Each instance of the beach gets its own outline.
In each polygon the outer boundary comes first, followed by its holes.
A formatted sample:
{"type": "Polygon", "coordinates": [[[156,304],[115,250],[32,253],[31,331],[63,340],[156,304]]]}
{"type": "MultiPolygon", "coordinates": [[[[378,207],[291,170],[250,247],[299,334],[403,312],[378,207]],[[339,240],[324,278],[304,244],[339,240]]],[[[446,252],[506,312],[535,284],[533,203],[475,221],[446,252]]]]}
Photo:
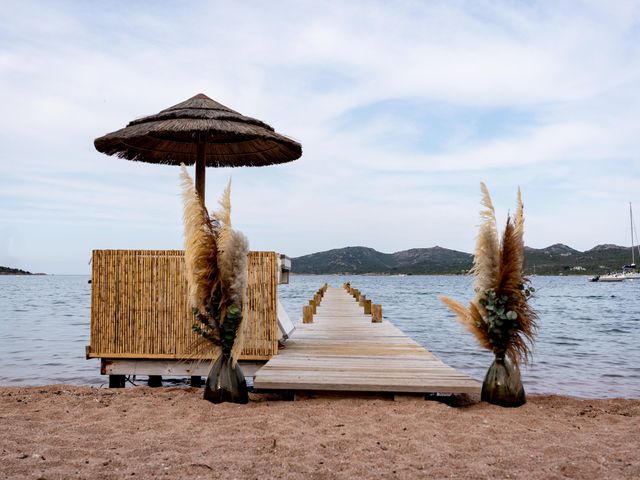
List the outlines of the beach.
{"type": "Polygon", "coordinates": [[[383,397],[335,396],[309,396],[292,402],[271,394],[252,394],[249,405],[214,404],[201,400],[202,390],[190,388],[148,388],[104,389],[60,384],[40,387],[0,387],[0,418],[3,432],[0,438],[0,477],[16,479],[110,478],[234,478],[245,479],[292,478],[526,478],[530,479],[571,478],[640,478],[640,399],[583,400],[570,397],[531,395],[525,407],[506,409],[480,402],[475,398],[455,396],[453,406],[441,401],[414,399],[398,401],[383,397]]]}

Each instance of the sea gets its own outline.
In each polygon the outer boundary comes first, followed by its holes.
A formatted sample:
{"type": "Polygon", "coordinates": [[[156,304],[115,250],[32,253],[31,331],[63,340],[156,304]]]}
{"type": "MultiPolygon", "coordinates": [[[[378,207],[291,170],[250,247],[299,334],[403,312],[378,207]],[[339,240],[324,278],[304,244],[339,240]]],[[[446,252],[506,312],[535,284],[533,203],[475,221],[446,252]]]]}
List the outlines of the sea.
{"type": "MultiPolygon", "coordinates": [[[[568,395],[585,398],[640,397],[640,280],[617,283],[589,283],[584,276],[535,276],[530,279],[536,290],[532,303],[540,318],[531,363],[522,370],[524,384],[528,393],[568,395]]],[[[106,385],[107,379],[99,373],[99,360],[85,358],[85,346],[89,344],[91,287],[88,276],[0,276],[0,385],[9,386],[65,383],[100,387],[106,385]]],[[[384,318],[390,321],[446,363],[481,381],[493,359],[492,354],[478,347],[473,336],[464,329],[437,298],[443,294],[466,303],[473,292],[473,279],[466,276],[383,276],[291,275],[289,284],[279,286],[279,297],[294,323],[300,322],[302,308],[324,282],[339,287],[347,280],[376,303],[382,304],[384,318]]]]}

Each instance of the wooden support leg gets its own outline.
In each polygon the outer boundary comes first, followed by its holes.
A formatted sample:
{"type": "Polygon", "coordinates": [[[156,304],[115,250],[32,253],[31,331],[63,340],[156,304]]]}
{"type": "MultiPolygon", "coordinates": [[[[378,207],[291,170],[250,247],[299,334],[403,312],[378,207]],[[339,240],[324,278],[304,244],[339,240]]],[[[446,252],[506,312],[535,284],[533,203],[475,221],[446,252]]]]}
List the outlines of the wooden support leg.
{"type": "Polygon", "coordinates": [[[425,394],[410,394],[412,393],[404,394],[397,393],[395,394],[394,395],[394,401],[406,402],[417,401],[421,401],[425,400],[425,394]]]}
{"type": "Polygon", "coordinates": [[[162,376],[158,375],[150,375],[148,379],[148,386],[151,387],[162,387],[162,376]]]}
{"type": "Polygon", "coordinates": [[[125,376],[123,375],[109,375],[109,388],[125,388],[125,376]]]}
{"type": "Polygon", "coordinates": [[[202,385],[202,377],[200,376],[191,376],[190,381],[190,385],[191,387],[200,388],[202,385]]]}

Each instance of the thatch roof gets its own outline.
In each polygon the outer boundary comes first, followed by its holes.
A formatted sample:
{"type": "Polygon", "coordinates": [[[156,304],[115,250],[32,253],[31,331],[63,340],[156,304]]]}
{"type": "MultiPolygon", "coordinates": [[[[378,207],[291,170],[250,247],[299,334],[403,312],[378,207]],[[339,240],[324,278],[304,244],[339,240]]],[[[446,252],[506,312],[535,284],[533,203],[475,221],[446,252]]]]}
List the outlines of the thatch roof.
{"type": "Polygon", "coordinates": [[[303,149],[299,143],[275,132],[273,128],[260,121],[243,115],[211,99],[202,93],[159,113],[132,121],[124,128],[96,139],[94,143],[96,150],[109,155],[114,155],[131,160],[176,165],[183,163],[192,164],[196,161],[197,143],[204,143],[206,165],[216,167],[233,166],[261,166],[288,162],[300,158],[303,149]]]}

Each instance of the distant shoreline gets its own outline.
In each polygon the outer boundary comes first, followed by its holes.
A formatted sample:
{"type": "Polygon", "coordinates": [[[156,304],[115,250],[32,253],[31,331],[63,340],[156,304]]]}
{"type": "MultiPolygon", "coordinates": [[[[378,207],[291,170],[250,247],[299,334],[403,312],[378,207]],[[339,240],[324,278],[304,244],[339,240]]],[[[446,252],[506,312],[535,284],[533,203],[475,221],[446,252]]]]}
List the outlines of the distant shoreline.
{"type": "Polygon", "coordinates": [[[45,273],[29,273],[31,272],[25,273],[12,273],[0,272],[0,276],[45,276],[49,275],[45,273]]]}
{"type": "Polygon", "coordinates": [[[0,266],[0,275],[5,275],[24,276],[37,275],[41,276],[44,275],[48,275],[45,273],[34,273],[27,271],[15,268],[0,266]]]}
{"type": "MultiPolygon", "coordinates": [[[[352,273],[348,272],[334,273],[309,273],[299,272],[301,273],[291,272],[290,275],[295,276],[370,276],[393,277],[416,276],[473,276],[469,273],[391,273],[352,273]]],[[[583,273],[571,273],[561,274],[555,273],[533,274],[525,274],[526,277],[534,277],[538,276],[543,277],[590,277],[591,275],[583,273]]]]}

